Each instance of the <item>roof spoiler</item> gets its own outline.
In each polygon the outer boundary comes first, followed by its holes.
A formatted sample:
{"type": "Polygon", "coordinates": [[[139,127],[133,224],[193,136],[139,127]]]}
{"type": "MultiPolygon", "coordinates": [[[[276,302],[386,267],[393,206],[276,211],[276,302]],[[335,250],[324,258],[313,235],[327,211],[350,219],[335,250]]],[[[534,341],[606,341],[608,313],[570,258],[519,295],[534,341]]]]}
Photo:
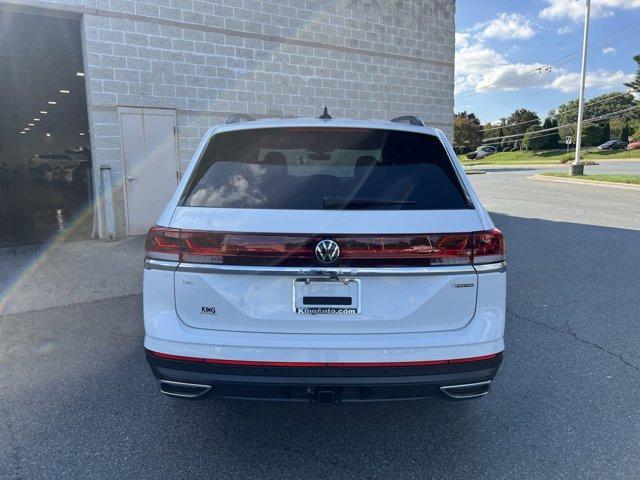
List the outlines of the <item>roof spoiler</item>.
{"type": "Polygon", "coordinates": [[[411,115],[406,115],[408,116],[402,116],[391,119],[391,122],[408,124],[420,126],[426,126],[422,119],[420,117],[411,115]]]}
{"type": "Polygon", "coordinates": [[[243,122],[252,121],[256,121],[256,118],[250,115],[241,113],[234,113],[228,117],[225,123],[228,124],[243,122]]]}

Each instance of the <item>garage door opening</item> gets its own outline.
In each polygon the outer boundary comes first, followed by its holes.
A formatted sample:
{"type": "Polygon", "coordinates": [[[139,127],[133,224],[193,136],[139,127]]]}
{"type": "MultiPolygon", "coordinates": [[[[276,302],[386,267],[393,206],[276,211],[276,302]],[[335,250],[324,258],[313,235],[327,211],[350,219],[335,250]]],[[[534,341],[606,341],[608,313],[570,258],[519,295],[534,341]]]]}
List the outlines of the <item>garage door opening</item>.
{"type": "Polygon", "coordinates": [[[0,223],[0,247],[40,243],[60,240],[90,238],[93,222],[91,160],[81,41],[80,20],[0,9],[0,223]]]}

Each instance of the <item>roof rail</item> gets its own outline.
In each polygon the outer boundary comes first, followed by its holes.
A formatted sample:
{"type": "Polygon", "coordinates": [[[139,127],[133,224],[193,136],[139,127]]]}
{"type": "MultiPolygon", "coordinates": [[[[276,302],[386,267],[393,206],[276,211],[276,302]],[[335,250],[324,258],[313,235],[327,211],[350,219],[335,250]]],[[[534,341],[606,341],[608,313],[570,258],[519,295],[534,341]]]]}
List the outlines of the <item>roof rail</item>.
{"type": "Polygon", "coordinates": [[[408,116],[403,116],[397,117],[392,119],[391,122],[399,123],[403,123],[420,126],[426,126],[422,119],[420,117],[411,115],[406,115],[408,116]]]}
{"type": "Polygon", "coordinates": [[[234,113],[228,117],[225,123],[228,124],[243,122],[248,121],[256,121],[256,118],[250,115],[241,113],[234,113]]]}

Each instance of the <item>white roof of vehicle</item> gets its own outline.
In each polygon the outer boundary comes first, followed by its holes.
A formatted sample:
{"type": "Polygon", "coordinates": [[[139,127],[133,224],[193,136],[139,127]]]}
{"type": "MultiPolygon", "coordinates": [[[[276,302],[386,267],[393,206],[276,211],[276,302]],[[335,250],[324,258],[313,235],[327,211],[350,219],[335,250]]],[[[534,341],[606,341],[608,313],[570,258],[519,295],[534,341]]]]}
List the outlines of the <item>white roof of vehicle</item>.
{"type": "Polygon", "coordinates": [[[265,128],[281,128],[304,127],[333,128],[357,128],[380,129],[407,131],[425,133],[437,136],[440,131],[432,127],[415,125],[405,123],[393,122],[389,120],[363,120],[340,118],[325,120],[313,117],[301,117],[299,118],[271,118],[252,121],[242,121],[228,124],[224,124],[213,127],[208,131],[208,136],[214,133],[218,133],[230,131],[265,128]]]}

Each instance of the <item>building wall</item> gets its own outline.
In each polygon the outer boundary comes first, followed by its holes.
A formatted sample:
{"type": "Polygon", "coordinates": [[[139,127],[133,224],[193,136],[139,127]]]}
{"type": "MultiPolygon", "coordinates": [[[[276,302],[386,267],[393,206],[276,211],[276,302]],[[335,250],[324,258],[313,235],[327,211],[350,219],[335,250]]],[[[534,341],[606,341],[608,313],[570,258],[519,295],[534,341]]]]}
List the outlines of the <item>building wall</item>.
{"type": "Polygon", "coordinates": [[[69,10],[83,14],[82,28],[89,115],[94,164],[111,164],[115,190],[115,206],[118,235],[124,234],[123,174],[117,105],[171,108],[177,110],[181,171],[185,168],[206,129],[225,120],[230,113],[241,112],[261,116],[318,116],[325,104],[333,117],[389,118],[403,114],[418,114],[428,123],[452,136],[453,109],[455,0],[19,0],[8,0],[15,3],[69,10]]]}

